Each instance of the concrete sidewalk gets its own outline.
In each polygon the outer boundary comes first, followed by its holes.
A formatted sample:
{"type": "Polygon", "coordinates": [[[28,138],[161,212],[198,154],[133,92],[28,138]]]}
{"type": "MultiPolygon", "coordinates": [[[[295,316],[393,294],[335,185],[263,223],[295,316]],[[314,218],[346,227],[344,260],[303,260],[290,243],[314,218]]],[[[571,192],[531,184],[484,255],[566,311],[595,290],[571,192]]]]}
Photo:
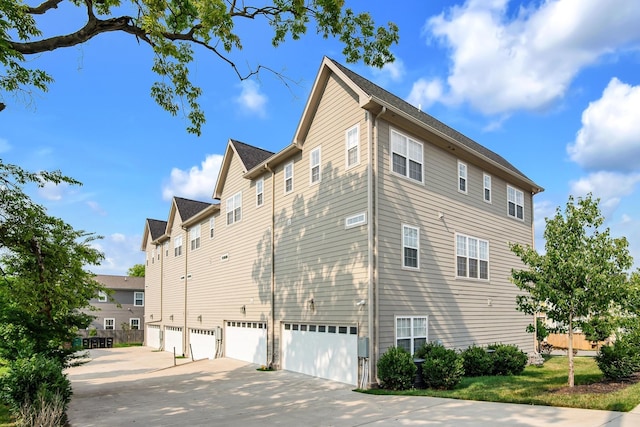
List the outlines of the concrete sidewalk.
{"type": "Polygon", "coordinates": [[[376,396],[353,392],[351,386],[285,371],[261,372],[256,370],[257,366],[229,359],[206,360],[193,362],[188,359],[178,359],[180,365],[173,367],[173,355],[139,347],[124,349],[91,350],[92,361],[82,366],[70,369],[68,373],[73,385],[74,394],[69,410],[71,425],[76,427],[141,425],[146,426],[268,426],[377,426],[398,425],[523,427],[528,426],[631,427],[640,426],[640,411],[627,413],[468,401],[424,397],[376,396]]]}

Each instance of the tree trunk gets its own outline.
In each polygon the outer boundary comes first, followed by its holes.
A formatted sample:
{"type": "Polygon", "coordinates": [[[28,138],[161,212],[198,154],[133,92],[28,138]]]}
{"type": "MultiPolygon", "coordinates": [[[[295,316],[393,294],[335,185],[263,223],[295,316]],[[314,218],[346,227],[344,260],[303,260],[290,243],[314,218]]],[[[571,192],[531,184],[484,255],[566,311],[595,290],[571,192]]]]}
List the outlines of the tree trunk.
{"type": "Polygon", "coordinates": [[[568,387],[574,387],[574,366],[573,343],[573,331],[572,316],[569,316],[568,335],[568,359],[569,363],[568,382],[568,387]]]}

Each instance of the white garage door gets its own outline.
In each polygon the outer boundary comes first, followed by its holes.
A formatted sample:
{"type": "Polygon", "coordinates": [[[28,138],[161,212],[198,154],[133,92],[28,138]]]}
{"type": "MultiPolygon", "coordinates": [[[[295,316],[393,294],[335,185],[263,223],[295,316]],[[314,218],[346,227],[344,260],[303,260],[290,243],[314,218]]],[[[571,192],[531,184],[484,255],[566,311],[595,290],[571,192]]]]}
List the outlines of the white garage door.
{"type": "Polygon", "coordinates": [[[245,322],[227,321],[224,340],[225,342],[225,357],[236,359],[262,365],[266,365],[267,347],[267,330],[266,323],[262,322],[245,322]]]}
{"type": "Polygon", "coordinates": [[[358,377],[358,364],[357,349],[358,335],[357,326],[284,323],[282,331],[282,368],[288,370],[354,385],[357,385],[358,377]]]}
{"type": "Polygon", "coordinates": [[[215,331],[211,330],[195,329],[190,329],[189,340],[193,360],[208,359],[214,359],[215,357],[216,344],[215,335],[215,331]]]}
{"type": "Polygon", "coordinates": [[[155,349],[159,349],[161,345],[160,338],[160,325],[147,325],[146,338],[146,345],[155,349]]]}
{"type": "Polygon", "coordinates": [[[183,355],[182,344],[182,327],[177,327],[165,326],[164,346],[164,350],[168,352],[174,353],[175,348],[175,355],[183,355]]]}

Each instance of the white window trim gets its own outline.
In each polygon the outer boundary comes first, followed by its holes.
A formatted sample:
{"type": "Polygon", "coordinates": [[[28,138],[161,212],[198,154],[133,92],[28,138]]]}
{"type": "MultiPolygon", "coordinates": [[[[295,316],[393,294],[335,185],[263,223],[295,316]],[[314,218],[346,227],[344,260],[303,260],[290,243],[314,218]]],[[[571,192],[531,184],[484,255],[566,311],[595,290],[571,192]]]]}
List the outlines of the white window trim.
{"type": "Polygon", "coordinates": [[[360,225],[368,224],[367,223],[367,219],[366,212],[362,212],[357,214],[356,214],[345,218],[345,229],[348,229],[356,227],[360,225]]]}
{"type": "Polygon", "coordinates": [[[515,187],[511,186],[512,185],[507,185],[507,213],[508,217],[521,221],[524,221],[525,216],[524,201],[524,192],[515,187]],[[509,191],[511,188],[514,192],[516,200],[513,202],[515,206],[515,215],[511,215],[509,212],[509,203],[512,202],[509,197],[509,191]],[[522,206],[522,218],[518,218],[517,214],[517,210],[518,206],[522,206]],[[522,198],[522,205],[518,205],[517,202],[518,194],[520,194],[522,198]]]}
{"type": "Polygon", "coordinates": [[[285,165],[283,169],[284,176],[283,177],[283,188],[284,194],[289,194],[293,192],[294,188],[294,162],[290,162],[286,164],[285,165]],[[287,191],[287,182],[290,178],[291,182],[291,189],[287,191]],[[287,168],[290,168],[290,177],[287,176],[287,168]]]}
{"type": "Polygon", "coordinates": [[[398,347],[398,339],[409,339],[410,341],[411,354],[413,355],[417,349],[414,348],[414,340],[417,338],[424,338],[421,336],[414,336],[414,326],[413,324],[415,319],[425,319],[426,322],[425,341],[427,344],[429,341],[429,315],[394,315],[394,345],[398,347]],[[411,321],[410,327],[411,335],[407,337],[398,337],[398,319],[410,319],[411,321]]]}
{"type": "Polygon", "coordinates": [[[228,226],[241,221],[242,219],[242,192],[236,192],[232,197],[227,198],[226,205],[226,222],[228,226]],[[229,215],[231,212],[231,220],[230,222],[229,215]]]}
{"type": "Polygon", "coordinates": [[[209,221],[209,233],[210,239],[213,239],[215,235],[215,217],[211,217],[209,221]]]}
{"type": "Polygon", "coordinates": [[[134,299],[133,303],[135,307],[144,307],[144,292],[135,291],[133,296],[134,298],[134,299]],[[138,299],[140,299],[142,300],[142,304],[138,304],[136,303],[138,299]],[[143,296],[141,298],[137,298],[137,295],[140,294],[143,296]]]}
{"type": "Polygon", "coordinates": [[[201,245],[201,226],[202,225],[198,224],[190,228],[189,232],[190,240],[190,247],[191,251],[193,251],[199,249],[201,245]]]}
{"type": "Polygon", "coordinates": [[[174,242],[174,256],[177,257],[182,255],[182,249],[183,239],[182,235],[179,235],[175,237],[174,242]]]}
{"type": "Polygon", "coordinates": [[[129,321],[129,325],[131,330],[133,330],[133,325],[134,321],[137,321],[137,330],[140,330],[140,318],[130,318],[129,321]]]}
{"type": "Polygon", "coordinates": [[[406,224],[402,224],[401,235],[401,249],[402,247],[401,256],[401,264],[403,269],[416,270],[420,270],[420,229],[421,228],[406,224]],[[415,229],[417,233],[417,247],[405,246],[404,237],[405,228],[415,229]],[[417,250],[416,259],[416,267],[405,265],[405,247],[417,250]]]}
{"type": "Polygon", "coordinates": [[[322,180],[322,174],[321,167],[322,163],[321,154],[321,147],[319,146],[312,150],[309,154],[309,178],[310,186],[319,184],[322,180]],[[318,179],[315,181],[313,181],[313,170],[316,166],[318,169],[318,179]],[[313,164],[313,155],[317,152],[318,154],[318,160],[317,164],[313,164]]]}
{"type": "Polygon", "coordinates": [[[102,291],[98,291],[98,298],[97,296],[98,302],[108,302],[108,297],[106,293],[107,292],[102,291]]]}
{"type": "Polygon", "coordinates": [[[345,170],[358,166],[360,163],[360,140],[359,123],[345,130],[345,170]],[[356,156],[356,160],[353,164],[349,164],[349,153],[350,149],[355,147],[356,156]],[[355,145],[350,145],[349,138],[349,133],[354,130],[356,131],[355,145]]]}
{"type": "Polygon", "coordinates": [[[168,257],[169,255],[169,242],[168,240],[162,244],[165,250],[165,257],[168,257]]]}
{"type": "Polygon", "coordinates": [[[260,207],[264,205],[264,178],[260,178],[260,179],[256,181],[256,207],[260,207]]]}
{"type": "Polygon", "coordinates": [[[115,318],[104,318],[103,322],[103,326],[105,330],[115,330],[116,326],[115,323],[115,318]],[[112,325],[112,328],[107,328],[107,321],[111,321],[112,325]]]}
{"type": "Polygon", "coordinates": [[[492,176],[486,173],[483,173],[483,191],[482,195],[483,199],[486,203],[492,203],[492,176]],[[486,198],[486,190],[489,190],[489,199],[486,198]],[[487,178],[489,181],[489,186],[487,186],[487,178]]]}
{"type": "Polygon", "coordinates": [[[416,139],[415,139],[404,133],[390,127],[389,134],[389,171],[394,175],[410,181],[416,183],[424,184],[425,180],[424,144],[416,139]],[[394,171],[393,166],[393,149],[392,138],[393,132],[407,139],[407,152],[406,157],[406,168],[407,174],[405,175],[394,171]],[[420,146],[422,154],[421,169],[421,180],[410,177],[410,166],[409,161],[411,160],[408,153],[410,141],[420,146]]]}
{"type": "Polygon", "coordinates": [[[468,168],[467,164],[461,161],[457,161],[458,175],[458,192],[464,194],[468,194],[468,168]],[[464,191],[461,187],[461,180],[464,180],[464,191]]]}
{"type": "Polygon", "coordinates": [[[486,282],[490,281],[491,277],[490,273],[491,269],[490,250],[490,244],[488,240],[461,233],[455,233],[454,238],[454,250],[455,260],[454,267],[456,279],[460,279],[478,281],[486,282]],[[477,255],[478,265],[478,277],[469,277],[469,247],[468,240],[470,239],[474,239],[478,241],[478,251],[477,255]],[[462,276],[458,275],[458,237],[460,236],[467,239],[466,251],[465,258],[467,259],[466,276],[462,276]],[[479,248],[480,242],[485,242],[487,249],[486,259],[487,265],[487,278],[480,278],[480,263],[483,259],[480,258],[480,252],[479,248]]]}

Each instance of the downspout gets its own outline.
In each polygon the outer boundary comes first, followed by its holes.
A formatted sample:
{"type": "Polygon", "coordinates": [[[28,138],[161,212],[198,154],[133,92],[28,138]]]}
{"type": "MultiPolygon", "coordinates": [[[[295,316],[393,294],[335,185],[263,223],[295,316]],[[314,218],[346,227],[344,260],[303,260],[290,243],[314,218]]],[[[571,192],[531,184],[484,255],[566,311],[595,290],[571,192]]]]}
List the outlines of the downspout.
{"type": "Polygon", "coordinates": [[[272,189],[271,196],[271,213],[270,236],[270,276],[271,298],[271,356],[269,364],[269,368],[275,368],[275,290],[275,258],[274,254],[275,242],[275,171],[267,164],[265,164],[265,169],[271,172],[272,189]]]}
{"type": "Polygon", "coordinates": [[[377,351],[379,344],[379,331],[378,322],[379,304],[375,287],[377,283],[377,263],[374,265],[377,259],[377,242],[376,235],[378,227],[378,216],[377,211],[374,211],[378,198],[378,187],[377,183],[378,171],[378,162],[377,143],[379,135],[378,128],[378,118],[386,112],[386,107],[383,106],[381,110],[374,118],[373,122],[370,121],[368,129],[369,133],[369,151],[370,163],[368,169],[368,213],[369,217],[368,224],[368,239],[369,243],[368,254],[369,291],[368,300],[368,318],[370,342],[369,343],[369,376],[368,383],[371,384],[377,380],[377,369],[375,361],[377,361],[377,351]]]}
{"type": "Polygon", "coordinates": [[[182,351],[182,355],[185,356],[187,355],[187,336],[188,332],[187,325],[187,314],[188,302],[187,298],[188,284],[188,255],[190,246],[189,245],[189,230],[184,227],[181,228],[186,231],[186,236],[185,249],[185,258],[184,281],[184,328],[182,336],[182,344],[183,346],[182,351]]]}

